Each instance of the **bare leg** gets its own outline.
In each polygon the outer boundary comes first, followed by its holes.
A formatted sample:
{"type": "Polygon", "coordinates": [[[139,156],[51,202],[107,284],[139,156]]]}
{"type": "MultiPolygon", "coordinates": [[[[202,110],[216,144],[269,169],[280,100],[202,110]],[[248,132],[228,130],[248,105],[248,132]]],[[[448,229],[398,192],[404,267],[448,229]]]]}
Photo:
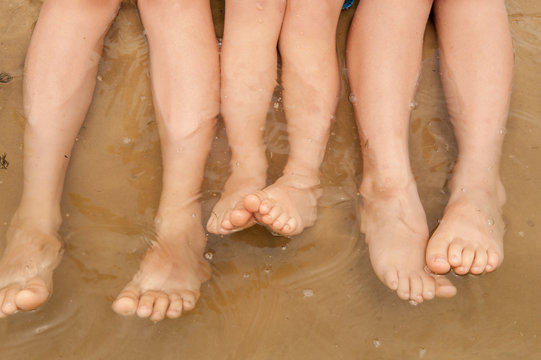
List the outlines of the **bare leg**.
{"type": "Polygon", "coordinates": [[[242,201],[244,196],[265,186],[267,165],[263,135],[268,108],[276,82],[277,70],[277,52],[276,47],[285,9],[285,0],[260,0],[256,2],[243,0],[226,0],[226,8],[224,36],[222,46],[222,112],[232,153],[231,164],[231,174],[225,185],[221,198],[215,206],[207,225],[208,232],[219,234],[225,234],[245,228],[254,224],[252,213],[245,210],[242,201]]]}
{"type": "Polygon", "coordinates": [[[505,192],[499,176],[499,166],[510,95],[513,60],[512,46],[504,0],[481,0],[472,2],[467,0],[437,0],[435,6],[436,21],[441,50],[441,63],[442,75],[449,111],[459,147],[458,158],[449,187],[451,194],[441,222],[430,240],[427,250],[426,259],[428,266],[437,273],[446,273],[451,267],[459,274],[479,274],[485,271],[493,271],[503,261],[503,240],[504,226],[502,218],[502,207],[505,201],[505,192]]]}
{"type": "Polygon", "coordinates": [[[29,310],[37,308],[47,300],[52,290],[52,273],[61,260],[62,250],[57,231],[61,223],[60,202],[65,174],[74,141],[91,101],[104,36],[119,7],[120,1],[62,0],[48,0],[44,3],[29,46],[25,71],[24,98],[27,121],[24,137],[24,175],[22,199],[7,231],[7,244],[0,261],[0,318],[20,310],[29,310]]]}
{"type": "Polygon", "coordinates": [[[398,0],[362,0],[357,9],[348,39],[347,58],[352,100],[358,123],[363,153],[363,179],[360,189],[361,197],[361,230],[365,235],[374,271],[383,283],[396,292],[400,298],[418,302],[438,296],[453,296],[456,290],[447,279],[433,277],[425,272],[425,251],[428,238],[428,227],[410,166],[408,150],[410,103],[413,99],[421,60],[422,42],[426,23],[432,4],[432,0],[414,0],[406,2],[398,0]]]}
{"type": "Polygon", "coordinates": [[[244,204],[247,209],[253,212],[258,221],[270,227],[274,232],[286,235],[296,235],[315,222],[317,213],[317,200],[321,193],[319,186],[319,168],[323,159],[331,125],[339,95],[339,79],[335,37],[338,18],[343,2],[339,0],[319,1],[316,7],[311,0],[289,0],[279,42],[282,61],[285,112],[288,120],[288,133],[290,145],[290,154],[282,176],[272,185],[245,198],[244,204]]]}
{"type": "Polygon", "coordinates": [[[175,0],[139,0],[139,10],[147,33],[150,49],[153,95],[161,142],[163,165],[163,187],[156,222],[157,239],[142,262],[139,271],[119,295],[113,305],[115,311],[123,315],[136,314],[158,322],[165,317],[177,318],[185,311],[193,309],[199,296],[200,284],[210,277],[210,267],[203,257],[206,239],[201,220],[201,211],[198,202],[205,163],[211,145],[215,122],[219,111],[219,66],[217,42],[213,26],[209,1],[175,0]]]}

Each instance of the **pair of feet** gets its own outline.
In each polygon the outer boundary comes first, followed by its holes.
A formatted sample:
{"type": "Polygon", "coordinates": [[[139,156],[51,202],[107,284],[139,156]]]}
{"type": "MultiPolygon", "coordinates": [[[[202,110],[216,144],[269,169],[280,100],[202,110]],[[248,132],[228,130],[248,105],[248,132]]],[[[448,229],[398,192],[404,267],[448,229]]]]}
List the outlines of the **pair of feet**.
{"type": "Polygon", "coordinates": [[[447,278],[439,276],[453,269],[458,275],[477,274],[494,271],[503,261],[503,240],[504,226],[501,213],[505,197],[504,188],[498,180],[493,187],[483,185],[459,186],[456,182],[450,186],[450,199],[438,226],[430,238],[424,211],[417,192],[415,181],[411,179],[398,186],[361,186],[361,228],[369,248],[371,262],[376,274],[383,283],[396,292],[401,299],[412,300],[418,303],[436,297],[453,297],[456,293],[456,289],[447,278]]]}
{"type": "MultiPolygon", "coordinates": [[[[199,208],[194,205],[172,215],[161,217],[157,229],[157,239],[141,263],[139,271],[120,293],[113,304],[113,310],[122,315],[135,315],[157,321],[167,318],[179,318],[182,313],[193,309],[198,299],[201,284],[210,277],[210,267],[203,257],[206,241],[205,233],[200,221],[199,208]]],[[[16,214],[7,233],[7,245],[0,261],[0,319],[21,310],[33,310],[42,305],[52,293],[52,276],[62,257],[62,245],[53,227],[42,229],[32,220],[21,221],[16,214]]],[[[221,222],[227,228],[220,228],[216,233],[227,233],[253,225],[257,221],[268,226],[275,232],[285,235],[299,234],[306,226],[312,225],[316,218],[316,205],[320,190],[315,186],[306,186],[316,181],[307,182],[305,178],[286,175],[267,188],[246,194],[244,186],[237,192],[226,192],[213,212],[219,211],[221,222]],[[227,203],[235,205],[229,209],[227,203]]],[[[233,176],[229,184],[236,182],[233,176]]]]}

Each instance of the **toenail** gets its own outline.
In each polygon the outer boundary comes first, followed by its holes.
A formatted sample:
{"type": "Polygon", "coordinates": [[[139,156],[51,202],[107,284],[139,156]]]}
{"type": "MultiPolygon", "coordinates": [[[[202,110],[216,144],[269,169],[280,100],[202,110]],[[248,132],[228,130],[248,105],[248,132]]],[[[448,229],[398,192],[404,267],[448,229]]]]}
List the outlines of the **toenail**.
{"type": "Polygon", "coordinates": [[[434,261],[440,263],[445,263],[446,261],[447,260],[443,257],[438,257],[434,258],[434,261]]]}

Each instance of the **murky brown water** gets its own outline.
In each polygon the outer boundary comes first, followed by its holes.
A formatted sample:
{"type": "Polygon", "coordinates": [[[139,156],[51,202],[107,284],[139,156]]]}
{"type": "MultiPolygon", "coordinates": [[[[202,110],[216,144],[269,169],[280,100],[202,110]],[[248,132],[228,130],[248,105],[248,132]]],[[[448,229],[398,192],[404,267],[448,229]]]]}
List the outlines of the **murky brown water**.
{"type": "MultiPolygon", "coordinates": [[[[0,359],[438,359],[541,359],[541,262],[537,259],[541,251],[541,80],[541,3],[537,0],[509,0],[508,6],[516,59],[514,86],[502,167],[503,180],[509,194],[505,214],[507,224],[505,262],[497,272],[484,276],[451,277],[459,292],[454,299],[434,300],[415,307],[401,300],[379,282],[370,267],[367,250],[358,231],[356,208],[356,185],[360,178],[360,153],[352,109],[347,100],[347,87],[344,70],[342,97],[322,171],[325,193],[320,202],[318,224],[292,240],[273,236],[259,226],[227,237],[209,236],[208,248],[214,250],[212,279],[202,286],[202,296],[196,309],[180,319],[154,324],[147,320],[120,317],[111,311],[112,300],[134,273],[146,249],[148,231],[158,204],[161,176],[159,145],[150,94],[147,45],[135,6],[125,4],[108,35],[93,104],[77,141],[68,173],[62,205],[65,218],[61,232],[66,242],[67,252],[55,275],[55,293],[47,304],[34,313],[21,313],[0,321],[0,359]]],[[[22,192],[22,146],[24,121],[21,94],[23,62],[33,25],[38,17],[39,0],[1,0],[0,5],[0,71],[13,75],[13,81],[0,84],[0,154],[7,152],[8,169],[0,169],[0,244],[5,241],[5,230],[22,192]]],[[[438,74],[436,35],[431,23],[426,32],[422,75],[411,125],[412,162],[431,227],[435,226],[446,202],[444,184],[456,153],[438,74]]],[[[224,129],[220,123],[207,169],[203,191],[204,213],[207,217],[227,176],[228,152],[224,129]]],[[[271,179],[278,176],[287,156],[285,122],[280,108],[269,107],[268,135],[271,179]]],[[[354,10],[343,12],[339,27],[340,65],[344,67],[345,36],[354,10]]],[[[213,1],[217,33],[221,36],[223,25],[223,0],[213,1]]],[[[278,102],[280,95],[278,90],[272,102],[278,102]]]]}

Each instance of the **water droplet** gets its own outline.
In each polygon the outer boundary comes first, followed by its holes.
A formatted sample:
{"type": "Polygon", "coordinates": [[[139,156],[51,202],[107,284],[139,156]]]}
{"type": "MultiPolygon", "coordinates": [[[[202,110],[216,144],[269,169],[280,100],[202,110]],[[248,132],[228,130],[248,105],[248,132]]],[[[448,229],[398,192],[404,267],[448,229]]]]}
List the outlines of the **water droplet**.
{"type": "Polygon", "coordinates": [[[192,213],[191,216],[192,218],[196,218],[196,213],[192,213]]]}
{"type": "Polygon", "coordinates": [[[265,266],[263,270],[264,272],[268,274],[272,271],[272,267],[269,265],[267,266],[265,266]]]}
{"type": "Polygon", "coordinates": [[[525,232],[521,231],[519,233],[518,231],[518,235],[521,237],[524,237],[525,236],[525,232]]]}
{"type": "Polygon", "coordinates": [[[382,342],[378,339],[374,339],[373,342],[374,347],[376,348],[380,348],[382,344],[382,342]]]}
{"type": "Polygon", "coordinates": [[[250,278],[250,274],[248,273],[244,273],[243,276],[244,279],[246,279],[250,278]]]}
{"type": "Polygon", "coordinates": [[[409,302],[409,304],[413,306],[416,306],[420,303],[416,302],[418,301],[412,300],[407,301],[409,302]]]}
{"type": "Polygon", "coordinates": [[[279,103],[277,102],[276,101],[273,105],[274,109],[278,109],[279,107],[279,103]]]}
{"type": "Polygon", "coordinates": [[[236,167],[239,167],[240,166],[240,162],[238,161],[237,161],[234,163],[236,167]]]}
{"type": "Polygon", "coordinates": [[[313,297],[314,295],[314,291],[311,289],[304,289],[303,292],[303,296],[306,298],[313,297]]]}
{"type": "Polygon", "coordinates": [[[263,8],[262,4],[258,2],[257,4],[256,2],[256,8],[259,10],[263,10],[263,8]]]}
{"type": "Polygon", "coordinates": [[[263,20],[260,18],[258,18],[257,21],[260,25],[261,24],[263,23],[263,20]]]}
{"type": "Polygon", "coordinates": [[[283,251],[287,250],[287,246],[283,246],[282,245],[281,250],[285,250],[283,251]]]}
{"type": "Polygon", "coordinates": [[[349,97],[349,101],[353,104],[357,103],[356,102],[356,96],[352,94],[350,94],[349,97]]]}
{"type": "Polygon", "coordinates": [[[409,105],[411,110],[413,110],[417,108],[418,107],[418,103],[414,102],[416,101],[411,101],[409,105]]]}
{"type": "Polygon", "coordinates": [[[502,128],[499,130],[499,134],[502,135],[504,135],[506,132],[506,130],[502,128]]]}
{"type": "Polygon", "coordinates": [[[102,80],[103,82],[103,77],[100,75],[98,75],[97,78],[97,80],[101,82],[102,80]]]}
{"type": "Polygon", "coordinates": [[[78,137],[76,137],[75,140],[77,142],[81,139],[78,137]]]}
{"type": "Polygon", "coordinates": [[[204,257],[208,260],[210,261],[210,259],[211,261],[214,255],[213,251],[209,250],[210,251],[205,252],[204,257]]]}
{"type": "Polygon", "coordinates": [[[123,141],[124,144],[128,144],[132,142],[132,139],[128,137],[123,137],[122,141],[123,141]]]}
{"type": "Polygon", "coordinates": [[[487,224],[490,226],[493,226],[495,222],[494,223],[494,219],[490,218],[487,220],[487,224]]]}
{"type": "Polygon", "coordinates": [[[66,217],[70,217],[70,214],[68,213],[65,214],[66,217]]]}
{"type": "Polygon", "coordinates": [[[466,192],[466,189],[464,188],[459,189],[462,191],[460,192],[466,192]]]}
{"type": "Polygon", "coordinates": [[[420,348],[419,351],[419,357],[420,359],[424,358],[424,357],[426,354],[426,349],[422,348],[420,348]]]}

